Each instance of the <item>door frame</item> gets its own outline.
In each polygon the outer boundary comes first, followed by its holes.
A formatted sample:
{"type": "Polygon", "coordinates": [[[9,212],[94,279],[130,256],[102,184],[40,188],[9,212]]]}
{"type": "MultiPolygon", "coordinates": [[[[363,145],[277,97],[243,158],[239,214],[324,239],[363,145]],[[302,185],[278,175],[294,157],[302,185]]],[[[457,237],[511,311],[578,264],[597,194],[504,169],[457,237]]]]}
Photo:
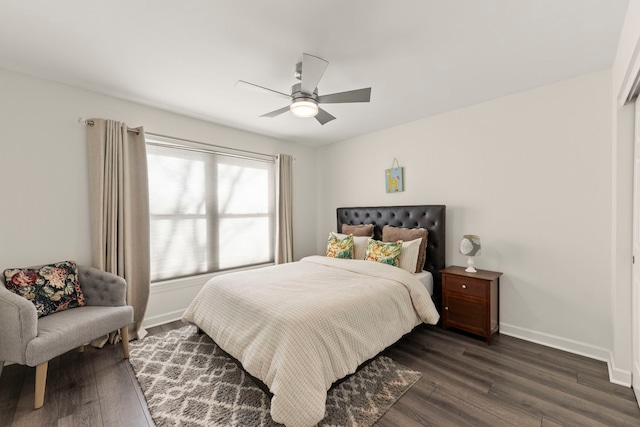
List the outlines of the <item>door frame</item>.
{"type": "Polygon", "coordinates": [[[636,400],[640,406],[640,96],[635,100],[634,123],[634,146],[633,157],[634,161],[633,174],[633,208],[632,243],[633,247],[632,270],[631,297],[631,331],[632,337],[631,341],[632,351],[632,387],[636,397],[636,400]]]}

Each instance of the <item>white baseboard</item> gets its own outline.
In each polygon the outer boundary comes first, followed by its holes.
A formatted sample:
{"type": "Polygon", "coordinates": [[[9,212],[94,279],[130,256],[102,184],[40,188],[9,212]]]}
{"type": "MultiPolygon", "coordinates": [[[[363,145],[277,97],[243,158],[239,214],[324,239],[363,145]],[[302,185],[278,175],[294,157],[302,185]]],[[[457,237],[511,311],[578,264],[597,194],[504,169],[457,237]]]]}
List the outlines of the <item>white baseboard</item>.
{"type": "Polygon", "coordinates": [[[615,365],[615,360],[611,351],[607,362],[608,366],[610,382],[616,384],[628,387],[631,387],[632,381],[632,373],[629,371],[617,368],[615,365]]]}
{"type": "Polygon", "coordinates": [[[611,350],[589,344],[576,341],[557,336],[507,324],[501,322],[500,327],[500,333],[506,335],[565,351],[593,359],[602,361],[607,363],[610,382],[628,387],[631,387],[631,372],[616,368],[614,363],[614,359],[611,350]]]}
{"type": "Polygon", "coordinates": [[[152,316],[154,317],[145,318],[143,322],[143,327],[146,329],[163,324],[175,321],[181,319],[184,312],[186,308],[174,311],[160,315],[152,316]]]}

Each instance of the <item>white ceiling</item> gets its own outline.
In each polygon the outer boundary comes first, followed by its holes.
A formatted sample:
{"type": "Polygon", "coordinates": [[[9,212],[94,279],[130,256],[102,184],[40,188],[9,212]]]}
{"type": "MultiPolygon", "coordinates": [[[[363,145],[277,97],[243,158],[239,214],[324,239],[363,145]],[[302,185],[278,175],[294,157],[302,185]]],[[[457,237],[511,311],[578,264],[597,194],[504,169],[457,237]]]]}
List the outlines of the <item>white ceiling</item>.
{"type": "Polygon", "coordinates": [[[120,0],[98,1],[76,0],[0,0],[0,67],[131,100],[218,123],[312,146],[335,142],[612,66],[628,0],[283,0],[272,1],[258,0],[120,0]],[[338,119],[322,126],[314,119],[300,119],[287,113],[275,118],[261,118],[257,116],[287,105],[286,100],[234,87],[235,82],[240,79],[283,92],[290,92],[295,64],[301,60],[303,52],[324,58],[330,63],[318,87],[320,95],[372,86],[370,104],[331,104],[323,107],[338,119]]]}

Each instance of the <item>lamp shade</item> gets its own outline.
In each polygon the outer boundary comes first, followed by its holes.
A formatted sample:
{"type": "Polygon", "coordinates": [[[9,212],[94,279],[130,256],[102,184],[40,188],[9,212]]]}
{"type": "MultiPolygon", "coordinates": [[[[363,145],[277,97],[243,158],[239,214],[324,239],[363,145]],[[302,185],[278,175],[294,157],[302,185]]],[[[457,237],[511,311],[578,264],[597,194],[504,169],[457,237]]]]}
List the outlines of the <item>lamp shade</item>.
{"type": "Polygon", "coordinates": [[[471,257],[480,255],[481,248],[481,244],[480,237],[476,235],[464,235],[461,241],[459,251],[462,254],[471,257]]]}

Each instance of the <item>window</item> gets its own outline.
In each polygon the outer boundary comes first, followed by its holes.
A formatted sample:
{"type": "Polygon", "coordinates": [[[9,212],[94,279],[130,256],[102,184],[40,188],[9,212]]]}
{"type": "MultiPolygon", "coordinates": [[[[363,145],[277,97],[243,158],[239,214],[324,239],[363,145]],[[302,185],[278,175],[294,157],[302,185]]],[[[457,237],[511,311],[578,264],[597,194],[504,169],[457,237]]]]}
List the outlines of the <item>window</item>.
{"type": "Polygon", "coordinates": [[[275,180],[273,160],[245,157],[148,140],[147,148],[150,202],[151,282],[272,262],[274,258],[274,244],[275,180]]]}

